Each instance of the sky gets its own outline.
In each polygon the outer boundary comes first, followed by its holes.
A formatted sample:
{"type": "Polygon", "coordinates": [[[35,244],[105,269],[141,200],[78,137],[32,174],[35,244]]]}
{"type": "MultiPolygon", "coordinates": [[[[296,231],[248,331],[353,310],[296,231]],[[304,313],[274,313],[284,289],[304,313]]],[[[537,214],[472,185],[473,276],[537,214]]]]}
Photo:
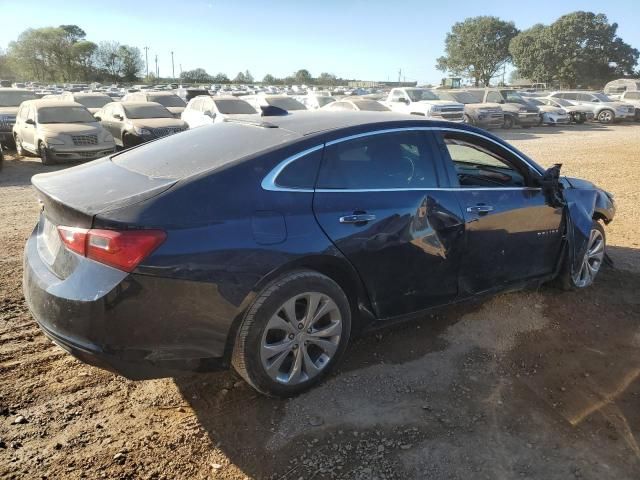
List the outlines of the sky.
{"type": "Polygon", "coordinates": [[[618,36],[640,50],[640,5],[637,0],[582,0],[507,2],[494,0],[452,1],[399,0],[394,2],[374,0],[326,0],[322,1],[258,0],[111,0],[104,2],[65,0],[0,0],[0,47],[4,48],[25,29],[74,23],[86,31],[88,41],[113,40],[140,48],[149,47],[149,71],[155,70],[154,58],[157,54],[161,76],[172,76],[170,51],[174,52],[176,77],[180,71],[203,67],[212,75],[222,71],[232,78],[240,71],[249,70],[257,81],[268,73],[278,77],[290,75],[300,68],[307,68],[314,77],[325,71],[340,77],[380,81],[397,80],[399,69],[407,81],[438,84],[445,75],[435,68],[436,59],[443,54],[445,36],[454,23],[477,15],[492,15],[514,22],[519,29],[525,29],[537,23],[549,24],[563,14],[578,10],[606,13],[610,22],[619,23],[618,36]]]}

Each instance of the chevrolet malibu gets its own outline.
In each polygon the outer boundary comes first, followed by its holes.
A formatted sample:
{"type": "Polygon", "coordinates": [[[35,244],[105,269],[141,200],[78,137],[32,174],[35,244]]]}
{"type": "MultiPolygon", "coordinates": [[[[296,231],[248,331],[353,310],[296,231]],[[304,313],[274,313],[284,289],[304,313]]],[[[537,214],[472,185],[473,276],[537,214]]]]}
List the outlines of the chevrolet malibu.
{"type": "Polygon", "coordinates": [[[35,176],[32,180],[42,205],[40,219],[25,248],[24,289],[29,307],[45,334],[80,360],[137,379],[176,375],[182,371],[204,371],[234,367],[247,382],[263,394],[293,396],[319,382],[340,360],[350,338],[359,333],[448,304],[494,292],[552,281],[567,289],[583,289],[592,284],[605,258],[605,224],[613,219],[615,208],[611,195],[588,182],[560,176],[558,165],[545,171],[523,153],[489,133],[470,126],[383,112],[319,112],[247,122],[235,121],[206,126],[140,146],[84,166],[35,176]]]}

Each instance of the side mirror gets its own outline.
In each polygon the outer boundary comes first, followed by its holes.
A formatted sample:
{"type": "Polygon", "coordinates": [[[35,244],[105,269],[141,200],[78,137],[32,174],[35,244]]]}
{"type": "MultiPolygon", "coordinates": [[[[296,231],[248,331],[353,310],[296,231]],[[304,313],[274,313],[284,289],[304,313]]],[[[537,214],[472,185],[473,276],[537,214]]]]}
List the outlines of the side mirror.
{"type": "Polygon", "coordinates": [[[205,110],[203,113],[204,115],[209,117],[213,119],[216,117],[216,113],[210,110],[205,110]]]}
{"type": "Polygon", "coordinates": [[[29,118],[25,120],[25,123],[31,125],[35,125],[35,121],[34,120],[29,118]]]}
{"type": "Polygon", "coordinates": [[[118,120],[122,121],[123,120],[123,116],[119,114],[114,114],[113,117],[118,120]]]}
{"type": "Polygon", "coordinates": [[[95,115],[93,116],[95,117],[97,121],[101,121],[102,120],[101,116],[95,115]]]}
{"type": "Polygon", "coordinates": [[[600,101],[600,100],[596,98],[597,99],[593,99],[592,102],[595,103],[599,103],[600,101]]]}
{"type": "Polygon", "coordinates": [[[409,100],[408,99],[403,97],[404,98],[400,98],[397,100],[400,104],[401,103],[409,104],[409,100]]]}

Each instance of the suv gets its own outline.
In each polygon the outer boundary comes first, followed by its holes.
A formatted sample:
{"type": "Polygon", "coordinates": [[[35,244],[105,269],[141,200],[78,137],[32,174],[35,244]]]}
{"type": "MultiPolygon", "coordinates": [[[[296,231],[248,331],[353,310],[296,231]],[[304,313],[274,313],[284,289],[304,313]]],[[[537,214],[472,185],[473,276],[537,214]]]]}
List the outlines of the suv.
{"type": "Polygon", "coordinates": [[[167,92],[141,91],[142,92],[131,93],[124,96],[122,100],[124,102],[154,102],[163,106],[173,114],[174,118],[180,119],[182,112],[185,110],[186,102],[176,94],[171,92],[167,92]]]}
{"type": "Polygon", "coordinates": [[[100,121],[105,129],[111,133],[115,140],[116,145],[123,148],[129,148],[151,140],[177,133],[185,130],[189,127],[184,121],[175,118],[169,110],[158,103],[152,102],[126,102],[111,102],[94,115],[100,121]]]}
{"type": "Polygon", "coordinates": [[[395,112],[423,116],[436,120],[445,120],[455,122],[464,122],[464,105],[456,101],[447,101],[439,99],[433,92],[427,89],[419,88],[395,88],[390,91],[386,101],[382,103],[395,112]]]}
{"type": "Polygon", "coordinates": [[[503,111],[504,117],[503,129],[511,129],[514,125],[518,125],[524,128],[528,128],[539,124],[541,120],[539,109],[525,100],[519,93],[513,90],[505,89],[495,89],[488,88],[484,89],[468,89],[467,91],[474,95],[479,103],[499,104],[503,111]]]}
{"type": "Polygon", "coordinates": [[[112,102],[113,100],[110,96],[104,93],[80,93],[64,92],[61,94],[47,95],[46,99],[56,100],[60,100],[68,102],[74,102],[79,103],[87,108],[90,113],[94,114],[107,104],[112,102]]]}
{"type": "Polygon", "coordinates": [[[433,93],[443,100],[458,102],[464,104],[464,122],[486,129],[503,127],[504,119],[504,114],[499,104],[483,103],[478,103],[476,97],[470,93],[462,90],[434,90],[433,93]]]}
{"type": "Polygon", "coordinates": [[[65,102],[54,100],[30,100],[22,103],[18,111],[13,129],[14,139],[18,155],[23,156],[29,153],[39,155],[43,164],[47,165],[55,163],[60,160],[74,161],[93,160],[110,154],[115,151],[115,145],[113,137],[98,123],[96,119],[83,105],[73,102],[65,102]]]}
{"type": "Polygon", "coordinates": [[[12,130],[16,119],[16,115],[21,104],[24,101],[37,99],[37,96],[31,91],[23,89],[4,88],[0,88],[0,147],[3,145],[14,147],[13,135],[12,130]]]}
{"type": "Polygon", "coordinates": [[[635,120],[640,122],[640,91],[635,91],[627,90],[621,94],[619,100],[623,102],[628,103],[633,105],[635,109],[635,120]]]}
{"type": "Polygon", "coordinates": [[[561,92],[553,92],[548,96],[552,98],[561,98],[569,101],[575,105],[580,105],[591,109],[595,117],[599,122],[607,124],[617,121],[628,119],[633,119],[635,116],[635,107],[631,104],[615,101],[610,98],[605,94],[600,92],[576,91],[563,91],[561,92]]]}

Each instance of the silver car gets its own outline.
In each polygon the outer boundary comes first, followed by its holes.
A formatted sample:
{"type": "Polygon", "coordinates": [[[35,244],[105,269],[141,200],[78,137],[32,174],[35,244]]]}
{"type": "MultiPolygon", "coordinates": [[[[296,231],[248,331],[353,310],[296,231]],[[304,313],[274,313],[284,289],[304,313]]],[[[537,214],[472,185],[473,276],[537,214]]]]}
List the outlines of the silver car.
{"type": "Polygon", "coordinates": [[[600,92],[576,91],[563,91],[550,93],[549,97],[554,98],[561,98],[569,101],[573,104],[589,108],[593,112],[595,117],[599,122],[607,124],[622,120],[632,120],[635,116],[635,109],[633,105],[626,103],[615,101],[610,98],[605,94],[600,92]]]}

